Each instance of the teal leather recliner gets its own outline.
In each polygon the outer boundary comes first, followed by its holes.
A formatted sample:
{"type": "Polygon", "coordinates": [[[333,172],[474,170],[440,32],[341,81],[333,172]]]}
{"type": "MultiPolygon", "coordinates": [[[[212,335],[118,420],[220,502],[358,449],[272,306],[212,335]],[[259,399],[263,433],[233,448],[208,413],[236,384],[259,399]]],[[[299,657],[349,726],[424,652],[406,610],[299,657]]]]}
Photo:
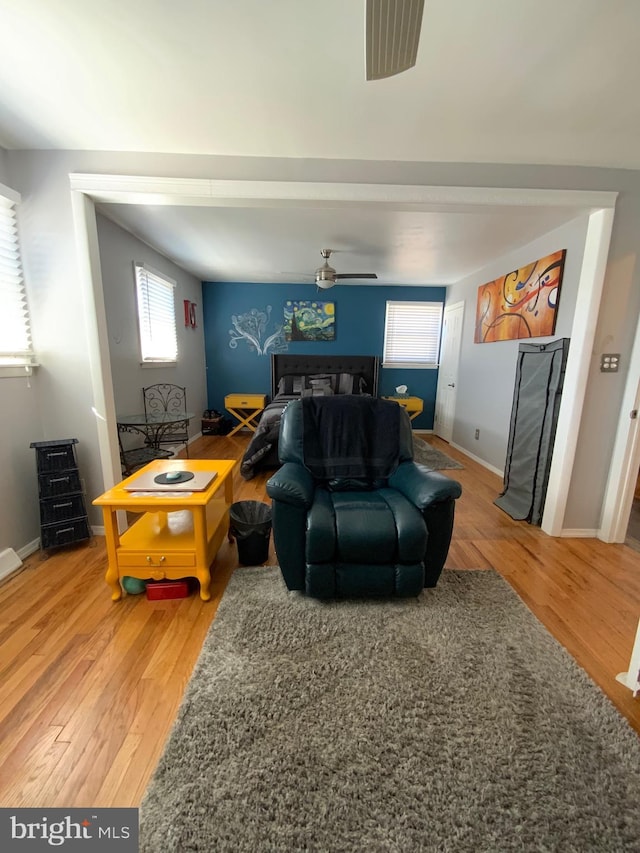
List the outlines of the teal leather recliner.
{"type": "Polygon", "coordinates": [[[319,598],[350,596],[417,596],[424,587],[435,587],[443,569],[452,535],[455,501],[461,494],[460,483],[414,462],[410,420],[405,410],[396,403],[363,396],[344,396],[290,401],[282,416],[279,441],[280,469],[267,481],[267,492],[271,498],[274,545],[287,588],[319,598]]]}

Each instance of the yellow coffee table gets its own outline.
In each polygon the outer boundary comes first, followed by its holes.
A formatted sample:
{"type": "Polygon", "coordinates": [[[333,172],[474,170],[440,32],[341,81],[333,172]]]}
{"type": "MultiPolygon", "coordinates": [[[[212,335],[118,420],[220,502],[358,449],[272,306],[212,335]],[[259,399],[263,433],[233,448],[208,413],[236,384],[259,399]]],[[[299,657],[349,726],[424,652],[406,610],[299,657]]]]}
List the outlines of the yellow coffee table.
{"type": "Polygon", "coordinates": [[[102,507],[104,522],[108,564],[105,580],[112,590],[112,598],[115,602],[122,597],[121,578],[128,576],[140,579],[175,580],[186,577],[196,577],[199,581],[201,599],[207,601],[210,597],[210,566],[229,529],[228,509],[233,500],[232,473],[237,460],[174,459],[153,461],[94,500],[93,504],[102,507]],[[125,485],[148,471],[155,475],[178,470],[215,471],[217,475],[204,491],[156,493],[126,491],[125,485]],[[117,512],[121,510],[142,514],[123,534],[118,531],[117,512]]]}

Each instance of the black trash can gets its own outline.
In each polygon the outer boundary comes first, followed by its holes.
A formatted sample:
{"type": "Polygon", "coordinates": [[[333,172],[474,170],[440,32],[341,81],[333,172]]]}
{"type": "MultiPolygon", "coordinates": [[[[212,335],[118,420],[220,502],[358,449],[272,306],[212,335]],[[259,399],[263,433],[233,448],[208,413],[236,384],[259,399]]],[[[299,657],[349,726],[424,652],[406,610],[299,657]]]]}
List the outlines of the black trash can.
{"type": "Polygon", "coordinates": [[[239,562],[243,565],[260,565],[268,560],[269,542],[272,524],[272,515],[271,508],[268,504],[258,501],[239,501],[231,505],[229,509],[230,521],[230,531],[237,541],[239,562]]]}

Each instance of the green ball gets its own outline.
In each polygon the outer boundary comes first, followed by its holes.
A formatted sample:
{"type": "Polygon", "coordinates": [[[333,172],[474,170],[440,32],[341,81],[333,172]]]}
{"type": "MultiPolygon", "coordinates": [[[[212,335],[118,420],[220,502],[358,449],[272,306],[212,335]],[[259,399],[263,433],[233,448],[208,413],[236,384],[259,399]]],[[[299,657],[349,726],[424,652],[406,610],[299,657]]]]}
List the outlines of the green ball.
{"type": "Polygon", "coordinates": [[[128,576],[124,576],[121,581],[124,589],[128,594],[136,595],[145,592],[146,588],[146,582],[140,579],[128,576]]]}

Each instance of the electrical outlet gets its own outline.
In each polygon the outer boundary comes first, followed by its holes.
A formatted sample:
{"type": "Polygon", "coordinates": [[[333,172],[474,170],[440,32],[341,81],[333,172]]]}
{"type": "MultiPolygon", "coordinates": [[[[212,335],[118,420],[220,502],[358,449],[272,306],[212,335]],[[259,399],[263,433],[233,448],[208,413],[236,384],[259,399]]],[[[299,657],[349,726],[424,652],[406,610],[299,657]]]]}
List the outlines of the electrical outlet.
{"type": "Polygon", "coordinates": [[[480,436],[480,431],[481,430],[477,429],[475,431],[475,439],[478,440],[480,436]]]}

